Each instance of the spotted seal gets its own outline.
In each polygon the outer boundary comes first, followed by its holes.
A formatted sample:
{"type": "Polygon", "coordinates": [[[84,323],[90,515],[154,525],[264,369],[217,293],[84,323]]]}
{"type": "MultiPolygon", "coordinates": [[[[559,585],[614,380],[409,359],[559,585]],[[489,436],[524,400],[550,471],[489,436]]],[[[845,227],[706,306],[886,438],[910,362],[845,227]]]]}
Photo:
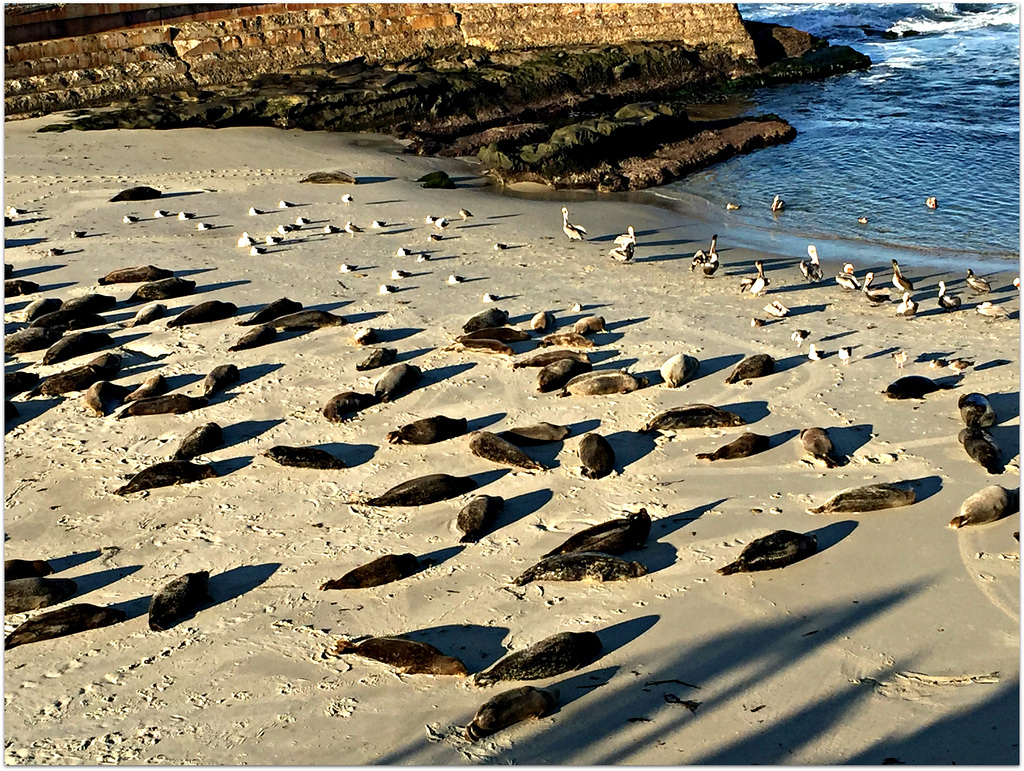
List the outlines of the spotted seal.
{"type": "Polygon", "coordinates": [[[170,299],[192,294],[196,286],[195,281],[178,277],[172,277],[144,284],[136,289],[133,293],[124,303],[133,304],[139,302],[147,302],[170,299]]]}
{"type": "Polygon", "coordinates": [[[347,320],[343,317],[320,310],[303,310],[298,312],[278,317],[270,322],[279,330],[308,330],[347,325],[347,320]]]}
{"type": "Polygon", "coordinates": [[[410,444],[425,445],[447,440],[465,434],[467,430],[467,420],[463,418],[449,418],[443,415],[439,415],[418,420],[400,427],[393,431],[388,432],[386,439],[390,444],[410,444]]]}
{"type": "Polygon", "coordinates": [[[547,470],[547,467],[531,458],[513,444],[493,433],[485,431],[476,431],[469,435],[469,448],[474,455],[498,464],[531,470],[547,470]]]}
{"type": "Polygon", "coordinates": [[[826,430],[818,426],[801,430],[799,435],[804,451],[814,459],[820,461],[828,468],[834,468],[841,465],[841,461],[835,456],[833,443],[826,430]]]}
{"type": "Polygon", "coordinates": [[[356,365],[356,371],[366,371],[392,364],[396,361],[398,352],[396,348],[384,347],[380,347],[370,351],[366,358],[356,365]]]}
{"type": "Polygon", "coordinates": [[[717,574],[726,575],[744,572],[751,572],[781,568],[806,558],[817,552],[817,536],[785,530],[780,530],[754,540],[747,544],[735,561],[717,570],[717,574]]]}
{"type": "Polygon", "coordinates": [[[20,613],[47,607],[60,603],[73,596],[78,590],[78,584],[70,579],[60,578],[27,577],[15,579],[4,579],[4,600],[5,614],[20,613]]]}
{"type": "Polygon", "coordinates": [[[583,632],[562,632],[548,637],[527,648],[507,655],[488,670],[474,676],[473,683],[478,686],[488,686],[501,681],[518,680],[534,680],[552,677],[577,669],[593,661],[600,655],[603,646],[597,634],[587,631],[583,632]]]}
{"type": "Polygon", "coordinates": [[[168,384],[164,375],[157,373],[147,379],[138,387],[125,396],[124,400],[126,403],[144,398],[149,398],[162,395],[167,392],[168,384]]]}
{"type": "Polygon", "coordinates": [[[531,339],[529,333],[510,327],[505,326],[501,327],[492,327],[484,328],[456,337],[455,341],[460,343],[469,340],[477,340],[484,339],[495,340],[507,343],[510,342],[523,342],[531,339]]]}
{"type": "Polygon", "coordinates": [[[574,377],[564,386],[558,396],[579,395],[590,396],[629,393],[647,386],[649,381],[645,378],[637,378],[623,370],[618,371],[601,371],[585,373],[574,377]]]}
{"type": "Polygon", "coordinates": [[[39,289],[38,283],[23,279],[5,280],[4,291],[4,297],[17,297],[36,293],[39,289]]]}
{"type": "Polygon", "coordinates": [[[117,415],[118,420],[133,416],[164,414],[183,414],[209,405],[208,399],[204,397],[194,397],[183,394],[174,393],[151,397],[139,398],[132,402],[117,415]]]}
{"type": "Polygon", "coordinates": [[[691,428],[710,428],[731,427],[745,425],[746,421],[737,414],[706,404],[691,404],[662,411],[653,417],[640,431],[644,433],[691,428]]]}
{"type": "Polygon", "coordinates": [[[940,390],[946,390],[956,387],[951,384],[941,384],[928,378],[917,375],[911,375],[899,379],[888,385],[881,393],[889,398],[897,400],[910,399],[920,399],[930,393],[940,390]]]}
{"type": "Polygon", "coordinates": [[[209,571],[197,571],[176,578],[165,585],[152,597],[148,610],[148,626],[153,631],[164,631],[172,627],[180,621],[190,617],[203,605],[214,600],[208,595],[209,571]]]}
{"type": "Polygon", "coordinates": [[[638,562],[630,562],[615,556],[599,552],[586,552],[578,551],[544,558],[513,580],[514,585],[521,586],[534,581],[574,581],[603,582],[625,580],[642,576],[648,572],[647,567],[638,562]]]}
{"type": "Polygon", "coordinates": [[[509,316],[507,311],[496,308],[489,308],[470,317],[462,327],[464,333],[469,334],[485,328],[492,328],[504,326],[508,323],[509,316]]]}
{"type": "Polygon", "coordinates": [[[278,445],[259,453],[282,466],[326,470],[338,470],[346,468],[346,464],[339,458],[326,451],[316,447],[302,447],[278,445]]]}
{"type": "Polygon", "coordinates": [[[49,347],[61,339],[64,333],[64,327],[29,327],[4,336],[5,354],[10,355],[44,349],[49,347]]]}
{"type": "Polygon", "coordinates": [[[365,588],[379,586],[405,578],[421,570],[421,565],[416,556],[410,553],[396,555],[385,555],[350,571],[338,579],[328,581],[321,586],[320,590],[331,590],[365,588]]]}
{"type": "Polygon", "coordinates": [[[400,363],[387,370],[376,382],[374,386],[374,393],[381,402],[387,403],[412,390],[419,382],[421,378],[421,371],[419,367],[405,363],[400,363]]]}
{"type": "Polygon", "coordinates": [[[958,401],[958,407],[962,418],[966,426],[970,427],[975,426],[981,428],[990,427],[996,422],[997,416],[988,399],[984,395],[977,393],[969,393],[961,396],[958,401]]]}
{"type": "Polygon", "coordinates": [[[677,388],[693,379],[699,371],[700,361],[695,357],[683,354],[676,354],[663,363],[659,371],[666,385],[672,388],[677,388]]]}
{"type": "Polygon", "coordinates": [[[597,552],[613,555],[618,555],[631,550],[643,547],[649,535],[651,527],[651,519],[646,509],[642,508],[637,512],[628,514],[626,518],[617,518],[585,529],[571,536],[556,548],[542,555],[545,558],[577,552],[597,552]]]}
{"type": "Polygon", "coordinates": [[[576,332],[570,332],[566,333],[558,333],[547,335],[538,342],[539,347],[558,346],[563,346],[576,348],[591,349],[597,347],[593,341],[576,332]]]}
{"type": "Polygon", "coordinates": [[[614,470],[615,458],[614,450],[604,437],[593,432],[583,435],[578,448],[579,457],[582,465],[581,473],[585,478],[594,479],[602,478],[608,475],[614,470]]]}
{"type": "Polygon", "coordinates": [[[403,674],[410,675],[414,674],[468,676],[468,671],[464,663],[458,659],[444,654],[436,648],[426,643],[404,639],[399,637],[376,637],[362,640],[357,643],[346,640],[338,640],[332,652],[336,655],[354,655],[381,662],[403,674]]]}
{"type": "Polygon", "coordinates": [[[958,436],[958,440],[963,446],[968,455],[986,469],[987,473],[994,474],[1002,473],[1000,462],[1001,450],[994,440],[990,433],[981,428],[971,426],[961,430],[958,436]]]}
{"type": "Polygon", "coordinates": [[[538,391],[543,393],[562,389],[574,378],[579,375],[591,372],[593,366],[588,362],[583,362],[570,358],[565,358],[556,361],[540,369],[538,373],[538,391]]]}
{"type": "Polygon", "coordinates": [[[574,351],[566,349],[557,349],[555,350],[546,350],[538,352],[526,358],[516,361],[512,363],[512,368],[515,369],[526,367],[537,367],[542,368],[561,360],[572,359],[584,364],[590,364],[589,356],[585,352],[574,351]]]}
{"type": "Polygon", "coordinates": [[[834,495],[820,506],[806,509],[807,513],[815,514],[845,512],[865,512],[907,506],[915,503],[916,497],[914,489],[908,489],[889,483],[878,483],[870,485],[845,489],[834,495]]]}
{"type": "Polygon", "coordinates": [[[233,384],[238,383],[240,379],[240,373],[236,365],[232,364],[224,364],[216,367],[207,374],[202,384],[204,397],[209,398],[215,394],[225,390],[233,384]]]}
{"type": "Polygon", "coordinates": [[[474,543],[491,528],[497,519],[504,512],[504,499],[499,496],[480,495],[473,498],[459,512],[456,524],[458,528],[464,534],[459,543],[474,543]]]}
{"type": "Polygon", "coordinates": [[[100,380],[89,387],[83,396],[83,404],[94,416],[103,417],[108,414],[107,406],[117,402],[123,402],[128,389],[118,384],[112,383],[106,380],[100,380]]]}
{"type": "Polygon", "coordinates": [[[166,314],[167,308],[164,304],[157,302],[153,302],[141,307],[134,317],[123,325],[126,328],[132,328],[150,323],[161,318],[166,314]]]}
{"type": "Polygon", "coordinates": [[[168,321],[166,327],[171,328],[222,320],[231,316],[237,311],[237,306],[230,302],[215,300],[209,300],[190,307],[168,321]]]}
{"type": "Polygon", "coordinates": [[[949,527],[954,528],[984,524],[996,521],[1019,510],[1019,490],[1010,490],[998,485],[992,485],[984,488],[968,497],[961,505],[959,515],[950,521],[949,527]]]}
{"type": "Polygon", "coordinates": [[[479,708],[470,724],[465,728],[465,735],[471,742],[490,735],[530,718],[543,716],[557,703],[558,691],[538,689],[531,686],[522,686],[496,695],[479,708]]]}
{"type": "Polygon", "coordinates": [[[584,335],[606,331],[605,326],[605,320],[602,316],[592,315],[580,319],[576,321],[573,328],[573,332],[580,335],[584,335]]]}
{"type": "Polygon", "coordinates": [[[48,377],[28,392],[27,397],[32,398],[42,395],[55,396],[74,391],[86,390],[90,386],[100,380],[111,380],[120,369],[121,359],[117,354],[105,353],[84,365],[48,377]]]}

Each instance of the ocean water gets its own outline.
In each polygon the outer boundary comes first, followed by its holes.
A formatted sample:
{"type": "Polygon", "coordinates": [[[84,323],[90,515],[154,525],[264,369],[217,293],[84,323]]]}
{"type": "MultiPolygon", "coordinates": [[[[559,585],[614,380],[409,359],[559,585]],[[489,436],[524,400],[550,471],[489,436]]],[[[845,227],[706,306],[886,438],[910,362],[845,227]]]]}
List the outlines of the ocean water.
{"type": "Polygon", "coordinates": [[[959,268],[965,263],[1012,270],[1020,252],[1020,216],[1019,7],[1013,4],[755,4],[739,4],[743,18],[792,26],[858,50],[872,58],[872,68],[815,82],[767,87],[731,106],[741,114],[777,113],[799,131],[793,142],[733,159],[660,189],[658,193],[711,212],[727,227],[768,239],[785,252],[804,257],[806,243],[840,239],[863,250],[898,251],[905,261],[959,268]],[[875,30],[916,31],[918,35],[889,40],[865,32],[864,27],[875,30]],[[786,201],[786,211],[774,218],[768,206],[776,193],[786,201]],[[939,208],[931,211],[924,203],[928,196],[937,196],[939,208]],[[724,213],[728,200],[742,204],[739,211],[724,213]]]}

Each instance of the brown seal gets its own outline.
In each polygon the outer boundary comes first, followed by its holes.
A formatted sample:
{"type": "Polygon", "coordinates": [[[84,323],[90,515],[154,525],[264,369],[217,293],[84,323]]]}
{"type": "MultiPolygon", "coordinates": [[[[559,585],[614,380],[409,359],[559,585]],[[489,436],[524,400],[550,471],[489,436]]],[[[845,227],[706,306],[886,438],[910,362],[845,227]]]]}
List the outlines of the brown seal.
{"type": "Polygon", "coordinates": [[[236,365],[232,364],[225,364],[216,367],[208,373],[203,382],[203,395],[207,398],[221,391],[225,390],[233,384],[239,382],[240,374],[236,365]]]}
{"type": "Polygon", "coordinates": [[[591,340],[576,332],[550,334],[544,337],[538,343],[540,347],[557,346],[563,346],[577,348],[591,349],[596,347],[596,344],[591,340]]]}
{"type": "Polygon", "coordinates": [[[323,470],[338,470],[346,468],[346,464],[340,459],[324,450],[314,447],[302,447],[278,445],[260,453],[282,466],[323,470]]]}
{"type": "Polygon", "coordinates": [[[231,352],[244,350],[262,346],[274,341],[277,336],[277,329],[271,324],[263,324],[253,328],[245,334],[232,346],[227,349],[231,352]]]}
{"type": "Polygon", "coordinates": [[[350,391],[346,391],[332,397],[323,408],[322,413],[330,422],[341,422],[354,413],[379,403],[379,398],[374,394],[369,394],[350,391]]]}
{"type": "Polygon", "coordinates": [[[421,371],[417,366],[404,363],[400,363],[387,370],[376,382],[374,386],[374,393],[381,402],[387,403],[413,389],[418,383],[421,377],[421,371]]]}
{"type": "Polygon", "coordinates": [[[576,552],[599,552],[612,555],[619,555],[627,551],[644,547],[650,532],[651,520],[646,508],[622,518],[614,519],[588,528],[573,535],[556,548],[541,556],[548,557],[576,552]]]}
{"type": "Polygon", "coordinates": [[[557,425],[545,422],[537,424],[513,428],[500,432],[498,436],[519,447],[532,446],[563,440],[571,434],[571,429],[566,426],[557,425]]]}
{"type": "Polygon", "coordinates": [[[144,284],[137,289],[125,302],[131,304],[138,302],[147,302],[170,299],[190,294],[195,290],[196,282],[178,277],[172,277],[144,284]]]}
{"type": "Polygon", "coordinates": [[[396,637],[376,637],[363,640],[357,643],[346,640],[339,640],[332,652],[337,655],[351,654],[381,662],[404,674],[417,674],[467,676],[469,671],[459,659],[445,655],[436,648],[428,644],[396,637]]]}
{"type": "Polygon", "coordinates": [[[51,639],[122,622],[128,617],[125,611],[115,608],[101,607],[89,604],[82,603],[67,606],[35,616],[22,624],[9,634],[5,640],[5,649],[9,650],[19,645],[51,639]]]}
{"type": "Polygon", "coordinates": [[[270,322],[279,330],[301,330],[318,329],[328,327],[343,326],[348,323],[344,317],[335,315],[325,311],[317,310],[304,310],[275,318],[270,322]]]}
{"type": "Polygon", "coordinates": [[[287,298],[281,298],[272,302],[253,314],[245,320],[237,322],[237,325],[244,326],[265,325],[283,316],[296,313],[302,310],[302,303],[291,300],[287,298]]]}
{"type": "Polygon", "coordinates": [[[508,312],[497,308],[489,308],[472,316],[462,327],[464,333],[468,334],[486,328],[500,327],[506,325],[509,317],[508,312]]]}
{"type": "Polygon", "coordinates": [[[471,477],[459,477],[441,473],[418,477],[396,485],[379,496],[366,500],[364,505],[377,506],[419,506],[449,499],[476,489],[477,484],[471,477]]]}
{"type": "Polygon", "coordinates": [[[139,398],[132,402],[116,416],[119,420],[132,416],[167,414],[183,414],[207,406],[209,401],[204,397],[194,397],[182,394],[173,393],[154,397],[139,398]]]}
{"type": "Polygon", "coordinates": [[[442,349],[446,351],[460,351],[484,353],[499,355],[513,356],[515,352],[512,348],[498,340],[482,339],[468,339],[453,344],[442,349]]]}
{"type": "Polygon", "coordinates": [[[237,311],[237,307],[233,303],[216,300],[209,300],[190,307],[179,314],[174,318],[167,322],[167,327],[172,328],[221,320],[231,316],[237,311]]]}
{"type": "Polygon", "coordinates": [[[487,686],[501,681],[518,680],[533,680],[553,677],[581,667],[591,662],[599,656],[603,646],[597,634],[587,631],[583,632],[562,632],[548,637],[527,648],[510,654],[499,661],[489,670],[475,675],[473,681],[476,686],[487,686]]]}
{"type": "Polygon", "coordinates": [[[466,737],[472,742],[533,717],[540,717],[547,713],[557,702],[558,690],[547,691],[529,686],[523,686],[498,694],[483,704],[478,710],[470,724],[465,729],[466,737]]]}
{"type": "Polygon", "coordinates": [[[806,509],[807,513],[867,512],[911,505],[916,501],[914,489],[907,489],[888,483],[878,483],[870,485],[845,489],[834,495],[820,506],[806,509]]]}
{"type": "Polygon", "coordinates": [[[12,559],[4,561],[4,581],[9,581],[21,578],[34,577],[43,577],[52,574],[54,571],[51,565],[46,561],[42,560],[33,560],[12,559]]]}
{"type": "Polygon", "coordinates": [[[120,368],[121,357],[115,354],[105,353],[84,365],[50,376],[40,383],[27,394],[29,398],[42,395],[51,396],[60,395],[68,392],[84,390],[99,380],[114,378],[120,368]]]}
{"type": "Polygon", "coordinates": [[[817,553],[817,543],[816,536],[785,530],[780,530],[752,541],[744,547],[737,560],[717,570],[717,574],[726,575],[743,572],[751,572],[781,568],[817,553]]]}
{"type": "Polygon", "coordinates": [[[738,363],[730,375],[726,378],[725,383],[732,384],[745,380],[762,377],[774,373],[775,361],[769,354],[755,354],[744,359],[738,363]]]}
{"type": "Polygon", "coordinates": [[[212,466],[195,464],[187,461],[172,460],[157,463],[144,469],[133,476],[127,484],[114,491],[116,495],[125,495],[149,489],[193,482],[218,476],[212,466]]]}
{"type": "Polygon", "coordinates": [[[958,439],[969,456],[985,468],[989,474],[1001,474],[1003,470],[1000,464],[1001,450],[994,440],[990,433],[983,429],[975,426],[971,426],[960,431],[958,439]]]}
{"type": "Polygon", "coordinates": [[[367,588],[378,586],[393,582],[407,577],[419,571],[421,566],[417,558],[411,553],[396,555],[385,555],[350,571],[338,579],[331,580],[323,584],[319,589],[324,590],[367,588]]]}
{"type": "Polygon", "coordinates": [[[459,530],[464,533],[459,543],[474,543],[491,528],[504,509],[504,499],[499,496],[491,496],[484,495],[475,497],[460,510],[456,523],[459,530]]]}
{"type": "Polygon", "coordinates": [[[564,387],[558,396],[579,395],[603,395],[629,393],[647,386],[649,381],[645,378],[637,378],[624,371],[598,371],[578,375],[570,380],[564,387]]]}
{"type": "Polygon", "coordinates": [[[397,357],[397,348],[381,347],[372,350],[363,361],[356,365],[356,371],[365,371],[389,365],[394,363],[397,357]]]}
{"type": "Polygon", "coordinates": [[[526,358],[513,362],[512,367],[514,369],[525,367],[536,367],[543,368],[557,361],[565,359],[574,359],[582,363],[589,364],[589,358],[586,353],[563,349],[557,350],[547,350],[538,352],[526,358]]]}
{"type": "Polygon", "coordinates": [[[558,360],[540,369],[538,373],[538,391],[543,393],[562,389],[574,378],[579,375],[591,372],[593,366],[588,362],[583,362],[570,358],[558,360]]]}
{"type": "Polygon", "coordinates": [[[767,450],[770,445],[770,437],[748,432],[731,442],[724,445],[711,453],[698,453],[695,458],[699,459],[713,461],[725,459],[733,459],[744,458],[767,450]]]}
{"type": "Polygon", "coordinates": [[[746,421],[734,413],[720,409],[708,404],[689,404],[681,407],[671,408],[655,415],[640,431],[647,432],[693,428],[708,428],[731,427],[745,425],[746,421]]]}
{"type": "Polygon", "coordinates": [[[4,297],[13,297],[22,296],[35,293],[40,289],[38,283],[22,279],[13,279],[5,281],[4,297]]]}
{"type": "Polygon", "coordinates": [[[167,390],[168,386],[165,376],[159,373],[156,373],[147,379],[137,388],[123,398],[126,403],[144,398],[148,398],[163,395],[167,390]]]}
{"type": "Polygon", "coordinates": [[[20,370],[13,372],[5,372],[4,377],[4,394],[9,397],[16,395],[25,391],[36,385],[39,381],[39,374],[25,370],[20,370]]]}
{"type": "Polygon", "coordinates": [[[573,552],[544,558],[528,569],[513,581],[514,585],[521,586],[534,581],[575,581],[602,582],[624,580],[644,576],[649,570],[640,562],[630,562],[615,556],[599,552],[573,552]]]}
{"type": "Polygon", "coordinates": [[[42,364],[46,365],[55,364],[73,358],[95,352],[101,348],[113,346],[115,341],[109,334],[102,332],[84,331],[63,337],[47,349],[42,358],[42,364]]]}
{"type": "Polygon", "coordinates": [[[78,585],[72,579],[56,578],[30,577],[8,580],[5,575],[4,590],[4,600],[5,614],[21,613],[55,605],[73,596],[78,591],[78,585]]]}
{"type": "Polygon", "coordinates": [[[221,427],[215,421],[199,426],[187,434],[182,440],[178,448],[172,456],[173,460],[187,461],[216,449],[223,443],[223,435],[221,427]]]}
{"type": "Polygon", "coordinates": [[[1015,512],[1019,509],[1019,490],[1009,490],[998,485],[993,485],[984,488],[968,497],[961,505],[959,515],[950,521],[949,526],[955,528],[984,524],[996,521],[1015,512]]]}
{"type": "Polygon", "coordinates": [[[180,621],[192,616],[202,605],[214,601],[208,594],[209,571],[199,571],[180,576],[162,587],[152,598],[148,610],[148,626],[153,631],[165,631],[180,621]]]}
{"type": "Polygon", "coordinates": [[[161,318],[165,315],[167,309],[164,304],[157,302],[152,302],[142,307],[131,320],[124,324],[124,328],[132,328],[138,326],[144,325],[161,318]]]}
{"type": "Polygon", "coordinates": [[[468,340],[477,340],[484,339],[495,340],[503,342],[523,342],[531,339],[529,333],[509,327],[495,327],[483,328],[470,333],[459,336],[455,338],[455,342],[464,342],[468,340]]]}
{"type": "Polygon", "coordinates": [[[827,468],[834,468],[841,465],[840,460],[835,457],[833,444],[826,430],[819,427],[813,427],[802,430],[799,435],[803,448],[811,457],[824,463],[827,468]]]}
{"type": "Polygon", "coordinates": [[[531,470],[548,470],[545,466],[532,459],[514,445],[493,433],[485,431],[475,431],[470,435],[469,446],[472,453],[477,456],[495,463],[531,470]]]}
{"type": "Polygon", "coordinates": [[[98,279],[97,283],[102,286],[113,284],[151,282],[173,277],[173,271],[150,265],[116,269],[98,279]]]}
{"type": "Polygon", "coordinates": [[[96,417],[103,417],[108,414],[107,405],[114,402],[123,402],[128,389],[118,384],[114,384],[106,380],[101,380],[90,386],[83,397],[83,403],[96,417]]]}
{"type": "Polygon", "coordinates": [[[4,340],[5,346],[5,354],[10,355],[44,349],[49,347],[56,342],[60,340],[64,333],[64,327],[30,327],[7,335],[4,340]]]}
{"type": "Polygon", "coordinates": [[[415,444],[422,445],[435,443],[463,435],[467,430],[467,420],[463,418],[449,418],[443,415],[439,415],[415,421],[387,434],[387,442],[394,444],[415,444]]]}
{"type": "Polygon", "coordinates": [[[573,329],[574,333],[582,335],[605,331],[605,320],[602,316],[593,315],[582,318],[575,322],[573,329]]]}
{"type": "Polygon", "coordinates": [[[614,451],[606,439],[599,434],[591,432],[583,436],[579,445],[579,455],[582,466],[581,472],[584,477],[594,479],[601,478],[611,473],[614,469],[615,457],[614,451]]]}

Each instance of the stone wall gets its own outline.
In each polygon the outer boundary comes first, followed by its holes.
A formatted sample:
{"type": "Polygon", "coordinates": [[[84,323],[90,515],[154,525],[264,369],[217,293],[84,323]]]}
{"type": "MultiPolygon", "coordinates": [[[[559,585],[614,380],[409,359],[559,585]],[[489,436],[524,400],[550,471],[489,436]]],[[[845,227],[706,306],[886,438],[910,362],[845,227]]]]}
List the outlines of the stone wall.
{"type": "Polygon", "coordinates": [[[474,46],[497,52],[532,47],[627,43],[631,41],[677,41],[692,49],[712,48],[737,60],[756,60],[755,46],[734,4],[616,3],[383,3],[301,4],[290,3],[187,6],[68,4],[72,18],[43,20],[4,14],[11,38],[26,41],[5,46],[5,105],[7,117],[27,116],[151,94],[196,90],[306,65],[344,62],[361,56],[372,62],[397,61],[438,49],[474,46]],[[63,22],[65,31],[99,25],[119,27],[91,34],[43,40],[28,39],[63,22]],[[155,17],[161,22],[147,25],[155,17]]]}

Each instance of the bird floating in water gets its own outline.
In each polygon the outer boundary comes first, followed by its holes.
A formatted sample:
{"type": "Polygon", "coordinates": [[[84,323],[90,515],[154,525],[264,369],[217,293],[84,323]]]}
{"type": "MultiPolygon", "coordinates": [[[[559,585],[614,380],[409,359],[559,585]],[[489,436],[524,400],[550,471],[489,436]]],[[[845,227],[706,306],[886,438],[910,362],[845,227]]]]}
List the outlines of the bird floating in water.
{"type": "Polygon", "coordinates": [[[859,217],[857,220],[859,224],[865,225],[868,224],[868,218],[866,217],[859,217]]]}
{"type": "Polygon", "coordinates": [[[938,205],[937,198],[938,197],[933,196],[926,198],[926,206],[931,209],[937,209],[938,205]]]}
{"type": "Polygon", "coordinates": [[[785,206],[785,201],[781,199],[781,195],[775,195],[770,207],[770,210],[774,213],[780,212],[784,210],[785,206]]]}
{"type": "Polygon", "coordinates": [[[568,211],[567,207],[562,207],[563,223],[563,231],[570,241],[584,241],[587,233],[585,228],[571,224],[568,219],[568,211]]]}
{"type": "Polygon", "coordinates": [[[989,281],[986,279],[981,277],[975,276],[972,269],[967,270],[966,282],[977,294],[984,294],[990,292],[991,288],[989,281]]]}

